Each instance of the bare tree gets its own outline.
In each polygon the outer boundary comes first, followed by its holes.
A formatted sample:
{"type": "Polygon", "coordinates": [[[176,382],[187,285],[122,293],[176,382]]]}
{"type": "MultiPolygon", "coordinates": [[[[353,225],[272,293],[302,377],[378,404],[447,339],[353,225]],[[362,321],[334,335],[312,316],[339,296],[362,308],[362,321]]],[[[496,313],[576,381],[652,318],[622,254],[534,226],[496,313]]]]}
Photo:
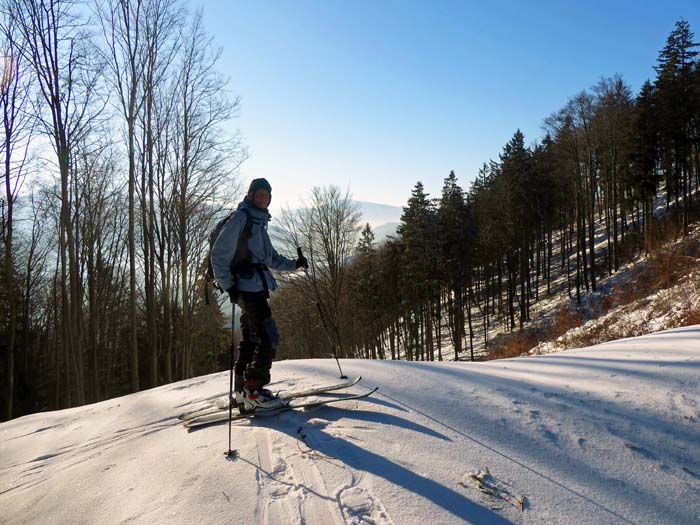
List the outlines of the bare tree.
{"type": "Polygon", "coordinates": [[[108,45],[109,63],[114,87],[118,96],[118,104],[126,125],[126,146],[128,161],[128,199],[129,231],[128,235],[129,255],[130,323],[131,379],[132,392],[140,389],[139,363],[136,280],[135,208],[136,176],[136,120],[143,106],[142,87],[144,72],[145,44],[145,35],[143,28],[144,9],[142,0],[107,0],[104,4],[98,6],[99,16],[103,34],[108,45]]]}
{"type": "Polygon", "coordinates": [[[230,134],[228,120],[235,116],[240,102],[227,96],[227,83],[216,71],[219,54],[204,31],[201,13],[191,17],[187,27],[181,0],[9,0],[0,7],[0,46],[9,45],[8,30],[15,31],[17,47],[0,49],[0,115],[4,115],[0,148],[5,186],[0,204],[1,223],[0,318],[2,371],[1,416],[13,416],[37,409],[73,406],[212,369],[222,325],[199,301],[196,285],[201,276],[198,267],[206,248],[206,234],[239,190],[236,173],[246,154],[236,134],[230,134]],[[30,228],[16,229],[18,195],[24,178],[27,151],[41,153],[46,141],[32,139],[27,130],[32,117],[56,154],[39,157],[42,176],[32,182],[43,196],[30,228]],[[35,394],[30,405],[13,394],[14,378],[28,383],[35,394]],[[111,121],[97,119],[109,100],[100,89],[109,87],[114,105],[111,121]],[[208,339],[208,356],[195,355],[194,333],[208,339]],[[104,39],[99,51],[87,30],[94,26],[104,39]],[[29,372],[39,362],[50,363],[43,374],[29,372]],[[91,3],[96,25],[86,18],[91,3]],[[4,333],[11,335],[9,356],[4,333]],[[111,69],[109,76],[100,76],[105,65],[111,69]]]}
{"type": "Polygon", "coordinates": [[[90,38],[76,3],[70,0],[9,0],[7,7],[27,45],[23,54],[34,70],[41,95],[37,112],[45,132],[52,144],[56,155],[61,184],[61,203],[59,235],[60,279],[60,292],[63,312],[68,314],[68,322],[63,323],[63,343],[69,352],[75,381],[76,400],[79,405],[85,402],[85,394],[81,313],[82,299],[78,276],[77,248],[71,211],[73,186],[72,175],[73,161],[71,157],[74,145],[90,131],[91,124],[101,108],[95,105],[98,94],[97,90],[101,67],[95,60],[90,38]]]}
{"type": "MultiPolygon", "coordinates": [[[[156,175],[159,166],[155,153],[156,146],[154,135],[159,132],[158,125],[155,118],[157,92],[166,81],[176,54],[179,32],[183,16],[181,11],[173,0],[150,0],[146,2],[143,28],[144,32],[145,46],[143,89],[144,109],[140,116],[141,135],[141,183],[140,187],[141,227],[143,234],[144,276],[147,339],[148,343],[149,383],[152,387],[158,384],[158,364],[159,346],[157,326],[156,285],[156,248],[155,244],[156,210],[161,207],[156,201],[155,183],[156,175]]],[[[167,360],[165,366],[165,381],[172,381],[171,363],[167,360]]]]}
{"type": "Polygon", "coordinates": [[[184,29],[181,41],[176,83],[173,91],[175,112],[170,118],[173,127],[170,143],[169,168],[173,178],[173,213],[174,223],[173,234],[179,253],[179,289],[182,320],[180,344],[182,349],[181,375],[189,378],[193,372],[192,315],[195,298],[195,282],[202,277],[201,272],[191,270],[192,262],[202,260],[207,239],[200,233],[213,227],[214,219],[226,203],[226,197],[236,193],[237,187],[235,176],[246,154],[236,135],[232,137],[223,132],[222,126],[238,113],[239,99],[229,100],[226,94],[226,82],[217,74],[215,66],[220,56],[221,50],[212,50],[212,42],[202,25],[202,15],[199,11],[184,29]]]}
{"type": "Polygon", "coordinates": [[[612,78],[603,78],[593,89],[596,96],[596,115],[597,127],[600,131],[601,143],[599,154],[601,158],[602,184],[604,192],[606,217],[606,231],[608,242],[607,257],[609,273],[619,270],[618,223],[619,209],[622,194],[621,189],[621,180],[625,174],[626,164],[624,145],[629,142],[628,134],[631,127],[630,121],[632,113],[632,97],[630,88],[624,83],[621,76],[617,75],[612,78]]]}
{"type": "Polygon", "coordinates": [[[13,254],[14,208],[20,190],[25,179],[29,145],[33,131],[35,121],[28,109],[33,87],[33,75],[26,73],[24,52],[27,43],[18,28],[16,20],[6,8],[0,14],[0,85],[0,110],[2,121],[2,139],[0,143],[5,191],[2,201],[2,222],[1,229],[4,252],[4,283],[7,294],[9,315],[6,330],[8,338],[6,351],[7,355],[6,367],[7,403],[4,412],[6,418],[11,419],[13,415],[14,381],[14,360],[17,324],[17,311],[18,305],[15,278],[15,262],[13,254]]]}
{"type": "Polygon", "coordinates": [[[343,320],[342,310],[347,281],[347,267],[354,252],[358,233],[360,228],[360,214],[348,191],[343,194],[337,186],[313,188],[308,205],[296,211],[285,211],[281,220],[282,226],[281,237],[289,246],[302,246],[311,264],[306,279],[296,279],[292,281],[303,288],[308,299],[317,303],[320,317],[329,335],[332,351],[342,357],[348,355],[342,332],[343,320]]]}

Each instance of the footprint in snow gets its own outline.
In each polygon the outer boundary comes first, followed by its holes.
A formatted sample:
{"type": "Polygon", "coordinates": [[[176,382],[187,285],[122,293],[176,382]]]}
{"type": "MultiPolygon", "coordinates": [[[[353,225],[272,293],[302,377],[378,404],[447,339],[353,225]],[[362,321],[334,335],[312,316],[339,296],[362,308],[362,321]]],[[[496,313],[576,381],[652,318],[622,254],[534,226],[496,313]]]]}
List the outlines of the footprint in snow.
{"type": "Polygon", "coordinates": [[[393,523],[382,503],[369,491],[359,486],[355,486],[346,489],[337,495],[340,503],[342,513],[347,523],[358,524],[369,523],[377,525],[392,525],[393,523]]]}
{"type": "Polygon", "coordinates": [[[646,458],[646,459],[655,460],[656,458],[654,454],[643,448],[629,443],[625,443],[625,447],[634,452],[646,458]]]}
{"type": "Polygon", "coordinates": [[[692,477],[699,481],[700,481],[700,474],[697,473],[685,467],[682,467],[683,472],[684,471],[692,477]]]}
{"type": "Polygon", "coordinates": [[[543,427],[541,431],[544,437],[549,441],[554,444],[558,444],[559,440],[559,437],[553,432],[543,427]]]}

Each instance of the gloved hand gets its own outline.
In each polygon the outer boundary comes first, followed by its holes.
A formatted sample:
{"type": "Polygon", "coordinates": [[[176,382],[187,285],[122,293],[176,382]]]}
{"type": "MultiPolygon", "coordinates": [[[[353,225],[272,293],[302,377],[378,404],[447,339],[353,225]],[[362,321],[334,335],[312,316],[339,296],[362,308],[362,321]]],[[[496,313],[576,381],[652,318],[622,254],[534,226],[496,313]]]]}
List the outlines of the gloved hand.
{"type": "Polygon", "coordinates": [[[228,293],[231,304],[235,304],[237,300],[238,296],[238,291],[237,291],[235,286],[233,286],[227,290],[225,291],[228,293]]]}
{"type": "Polygon", "coordinates": [[[307,260],[303,255],[299,255],[299,257],[296,262],[296,269],[303,268],[307,270],[309,267],[308,261],[307,260]]]}

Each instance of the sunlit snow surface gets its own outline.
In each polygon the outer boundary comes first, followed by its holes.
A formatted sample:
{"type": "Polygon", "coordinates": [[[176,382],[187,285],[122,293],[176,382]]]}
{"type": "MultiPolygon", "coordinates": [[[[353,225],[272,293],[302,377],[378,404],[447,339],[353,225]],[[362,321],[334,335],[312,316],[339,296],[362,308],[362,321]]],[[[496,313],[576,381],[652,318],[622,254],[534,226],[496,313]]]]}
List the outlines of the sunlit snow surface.
{"type": "MultiPolygon", "coordinates": [[[[700,325],[548,355],[478,363],[417,363],[382,361],[341,361],[345,374],[365,377],[352,393],[377,385],[381,388],[373,397],[301,413],[289,413],[234,424],[233,442],[241,457],[235,461],[226,460],[228,425],[222,424],[187,433],[177,417],[184,412],[215,402],[228,391],[227,371],[80,408],[33,415],[0,424],[0,523],[79,523],[392,524],[515,523],[542,524],[700,524],[700,325]],[[480,491],[468,473],[488,469],[492,483],[513,497],[525,496],[525,508],[480,491]]],[[[287,391],[338,382],[338,369],[333,361],[307,360],[274,363],[273,388],[287,391]]]]}

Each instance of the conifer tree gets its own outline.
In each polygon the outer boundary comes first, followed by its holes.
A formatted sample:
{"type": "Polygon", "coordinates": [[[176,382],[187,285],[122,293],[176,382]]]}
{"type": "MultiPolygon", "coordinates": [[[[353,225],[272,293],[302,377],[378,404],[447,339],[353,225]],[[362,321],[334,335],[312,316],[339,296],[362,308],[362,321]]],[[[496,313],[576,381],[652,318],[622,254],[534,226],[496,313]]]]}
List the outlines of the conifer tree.
{"type": "Polygon", "coordinates": [[[508,274],[508,304],[511,329],[515,326],[515,302],[517,299],[520,307],[520,328],[528,317],[529,303],[527,288],[527,281],[529,274],[529,252],[530,234],[533,211],[528,196],[528,188],[531,176],[532,165],[530,152],[525,147],[523,134],[518,129],[512,138],[505,146],[501,155],[501,176],[499,181],[503,186],[504,207],[502,211],[503,223],[509,247],[505,255],[508,274]],[[520,284],[520,296],[516,298],[516,287],[520,284]]]}
{"type": "Polygon", "coordinates": [[[660,181],[657,171],[659,140],[656,103],[657,94],[654,86],[648,79],[642,87],[636,100],[632,118],[629,139],[630,162],[632,183],[637,187],[644,206],[644,239],[646,251],[652,248],[653,241],[653,200],[657,193],[660,181]]]}
{"type": "MultiPolygon", "coordinates": [[[[439,254],[438,274],[446,290],[449,326],[455,349],[455,359],[457,359],[462,349],[466,314],[471,328],[471,312],[469,301],[471,294],[471,281],[469,276],[471,240],[467,234],[468,223],[466,202],[463,189],[458,185],[455,173],[452,170],[444,182],[439,207],[437,211],[439,254]]],[[[471,353],[473,360],[473,330],[470,329],[471,353]]]]}
{"type": "MultiPolygon", "coordinates": [[[[436,253],[435,236],[436,215],[434,206],[425,192],[423,184],[419,180],[416,184],[408,201],[408,206],[404,207],[398,232],[401,237],[404,248],[402,260],[403,274],[406,280],[405,285],[407,291],[405,309],[408,314],[411,337],[414,346],[421,352],[425,349],[421,343],[424,332],[421,332],[420,327],[425,324],[423,317],[426,307],[436,290],[435,257],[436,253]]],[[[418,358],[425,358],[425,354],[419,354],[418,358]]]]}
{"type": "Polygon", "coordinates": [[[351,277],[351,286],[354,290],[354,297],[356,304],[356,313],[353,317],[358,324],[358,335],[365,350],[365,357],[377,359],[377,348],[376,341],[377,323],[376,270],[376,257],[375,236],[369,223],[367,223],[360,233],[355,263],[353,267],[354,271],[351,277]]]}
{"type": "Polygon", "coordinates": [[[676,24],[658,58],[656,85],[660,128],[660,143],[662,151],[662,168],[665,174],[667,197],[667,206],[674,197],[677,211],[680,214],[685,236],[688,232],[688,227],[690,200],[690,179],[691,131],[698,109],[695,85],[697,63],[696,62],[698,44],[694,40],[694,35],[687,21],[681,19],[676,24]],[[682,206],[679,199],[683,199],[682,206]]]}

